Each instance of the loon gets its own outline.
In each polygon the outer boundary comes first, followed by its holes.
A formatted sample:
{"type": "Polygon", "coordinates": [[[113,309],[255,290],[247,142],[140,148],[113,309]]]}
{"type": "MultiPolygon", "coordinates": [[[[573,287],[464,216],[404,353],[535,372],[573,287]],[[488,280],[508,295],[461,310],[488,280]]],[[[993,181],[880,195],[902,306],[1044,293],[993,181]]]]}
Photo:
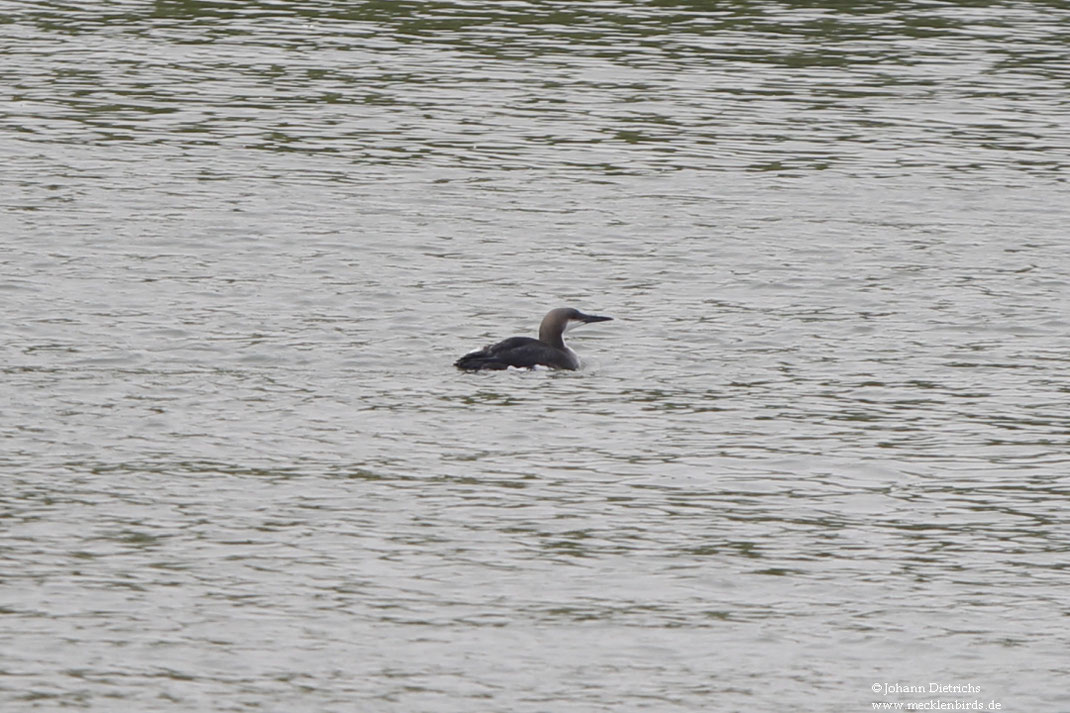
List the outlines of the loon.
{"type": "Polygon", "coordinates": [[[527,337],[514,337],[466,354],[454,363],[457,368],[468,371],[491,370],[503,370],[510,367],[534,369],[537,365],[557,369],[575,370],[580,366],[579,358],[563,341],[563,333],[582,324],[612,320],[611,317],[584,314],[573,308],[556,308],[546,314],[540,325],[538,339],[527,337]]]}

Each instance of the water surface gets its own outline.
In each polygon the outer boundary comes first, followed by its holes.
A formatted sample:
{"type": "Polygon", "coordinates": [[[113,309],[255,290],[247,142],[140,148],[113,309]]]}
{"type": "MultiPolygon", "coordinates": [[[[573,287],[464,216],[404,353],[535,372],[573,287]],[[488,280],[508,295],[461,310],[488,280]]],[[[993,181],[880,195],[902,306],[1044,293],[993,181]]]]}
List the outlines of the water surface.
{"type": "Polygon", "coordinates": [[[1005,711],[1057,711],[1065,702],[1067,631],[1070,245],[1067,7],[1056,2],[874,3],[819,9],[792,2],[231,3],[229,2],[0,3],[0,153],[1,437],[0,553],[0,699],[9,710],[621,711],[872,710],[871,702],[998,701],[1005,711]],[[577,373],[459,374],[450,364],[462,352],[513,334],[533,334],[544,311],[563,304],[616,318],[571,334],[587,368],[577,373]],[[978,696],[873,692],[887,684],[973,684],[978,696]]]}

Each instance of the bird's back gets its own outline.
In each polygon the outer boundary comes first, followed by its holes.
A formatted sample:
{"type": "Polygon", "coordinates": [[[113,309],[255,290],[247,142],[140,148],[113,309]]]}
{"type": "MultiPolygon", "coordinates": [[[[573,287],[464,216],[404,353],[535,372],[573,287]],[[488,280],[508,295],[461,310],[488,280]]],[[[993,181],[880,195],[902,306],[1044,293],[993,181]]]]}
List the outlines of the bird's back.
{"type": "Polygon", "coordinates": [[[526,337],[513,337],[463,356],[455,362],[455,366],[464,370],[502,370],[510,367],[519,368],[533,368],[540,365],[560,369],[575,369],[577,365],[574,355],[570,352],[557,349],[537,339],[526,337]]]}

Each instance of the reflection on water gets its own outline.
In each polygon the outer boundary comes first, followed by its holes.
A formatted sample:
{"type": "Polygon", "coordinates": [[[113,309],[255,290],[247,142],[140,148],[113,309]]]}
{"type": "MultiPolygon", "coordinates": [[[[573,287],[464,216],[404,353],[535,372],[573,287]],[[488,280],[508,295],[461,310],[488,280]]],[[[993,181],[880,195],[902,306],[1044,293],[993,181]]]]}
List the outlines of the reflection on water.
{"type": "MultiPolygon", "coordinates": [[[[739,3],[712,13],[701,4],[455,3],[308,3],[296,8],[283,4],[157,2],[114,9],[49,7],[18,13],[9,28],[13,101],[3,122],[42,140],[186,147],[227,147],[313,154],[342,175],[361,163],[562,171],[601,169],[610,175],[664,169],[840,170],[869,175],[929,167],[974,173],[1010,169],[1049,175],[1065,167],[1067,144],[1056,117],[1066,84],[1065,41],[1055,9],[1036,4],[917,8],[889,2],[844,12],[772,3],[739,3]]],[[[211,176],[224,166],[198,165],[211,176]]]]}
{"type": "Polygon", "coordinates": [[[0,141],[4,159],[0,434],[5,443],[3,635],[11,644],[0,699],[16,709],[509,710],[762,710],[793,706],[869,709],[875,682],[974,683],[1006,710],[1051,710],[1062,701],[1065,526],[1070,258],[1065,239],[1067,9],[1059,2],[859,3],[821,9],[793,2],[336,3],[9,3],[2,23],[0,141]],[[579,373],[458,374],[450,365],[459,352],[514,334],[533,334],[545,309],[566,304],[616,317],[611,327],[569,334],[587,367],[579,373]]]}

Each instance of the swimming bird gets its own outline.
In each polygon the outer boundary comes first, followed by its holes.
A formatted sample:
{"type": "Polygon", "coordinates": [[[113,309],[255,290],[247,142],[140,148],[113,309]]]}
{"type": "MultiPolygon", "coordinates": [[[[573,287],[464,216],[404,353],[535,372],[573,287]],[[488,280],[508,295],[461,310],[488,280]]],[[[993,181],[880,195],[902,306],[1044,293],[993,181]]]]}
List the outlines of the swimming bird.
{"type": "Polygon", "coordinates": [[[547,313],[540,325],[538,339],[527,337],[514,337],[466,354],[454,363],[457,368],[470,371],[487,370],[503,370],[509,367],[534,369],[537,365],[557,369],[576,370],[580,364],[578,356],[564,343],[563,333],[582,324],[612,320],[612,317],[588,315],[571,308],[556,308],[547,313]]]}

